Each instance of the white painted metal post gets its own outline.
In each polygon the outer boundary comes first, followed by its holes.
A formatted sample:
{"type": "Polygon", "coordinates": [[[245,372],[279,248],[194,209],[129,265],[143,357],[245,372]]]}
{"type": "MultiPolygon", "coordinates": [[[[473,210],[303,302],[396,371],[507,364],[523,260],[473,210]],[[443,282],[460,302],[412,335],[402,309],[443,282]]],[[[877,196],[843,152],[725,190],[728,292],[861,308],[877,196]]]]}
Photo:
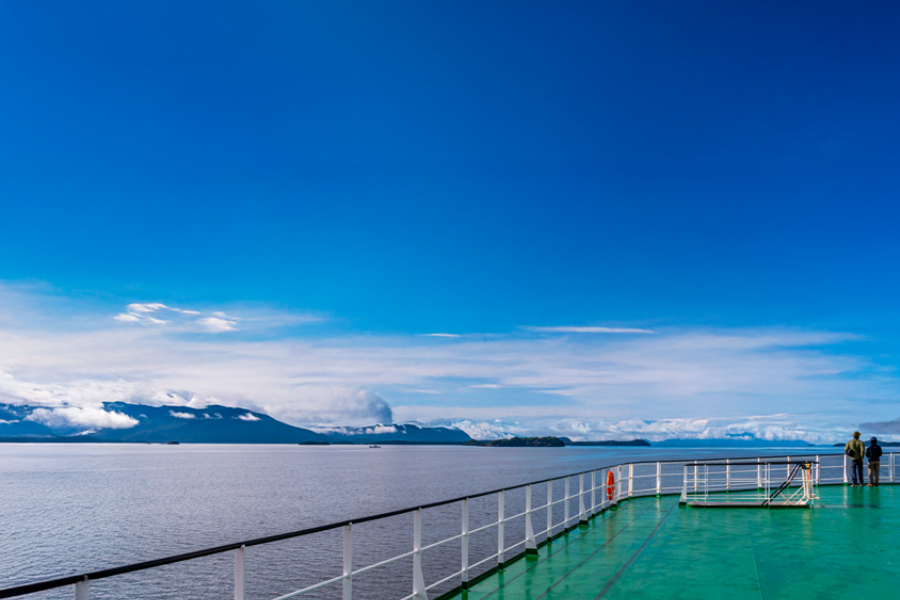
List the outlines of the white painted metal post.
{"type": "Polygon", "coordinates": [[[889,483],[894,483],[894,453],[890,453],[889,456],[889,466],[890,470],[889,475],[889,483]]]}
{"type": "Polygon", "coordinates": [[[633,477],[634,465],[629,463],[628,468],[628,497],[631,498],[633,494],[633,477]]]}
{"type": "Polygon", "coordinates": [[[547,541],[550,541],[552,534],[552,520],[553,508],[552,504],[553,492],[553,480],[547,482],[547,541]]]}
{"type": "Polygon", "coordinates": [[[469,500],[467,498],[462,501],[462,527],[461,550],[461,577],[464,590],[467,588],[469,577],[468,573],[469,559],[468,555],[469,545],[469,500]]]}
{"type": "Polygon", "coordinates": [[[848,482],[848,472],[847,474],[848,466],[848,457],[846,453],[843,456],[843,483],[846,485],[848,482]]]}
{"type": "Polygon", "coordinates": [[[234,572],[235,578],[235,586],[234,596],[235,600],[244,600],[245,580],[245,546],[242,546],[235,550],[235,568],[234,572]]]}
{"type": "Polygon", "coordinates": [[[591,506],[590,515],[593,517],[596,512],[596,470],[591,472],[591,506]]]}
{"type": "Polygon", "coordinates": [[[352,524],[344,525],[343,532],[343,575],[345,578],[342,584],[343,589],[342,600],[352,600],[352,572],[353,568],[352,563],[352,524]]]}
{"type": "Polygon", "coordinates": [[[587,516],[584,499],[584,475],[583,473],[579,475],[579,517],[580,523],[587,523],[587,516]]]}
{"type": "Polygon", "coordinates": [[[682,501],[686,501],[687,494],[688,472],[688,465],[684,463],[683,468],[683,483],[681,499],[682,501]]]}
{"type": "Polygon", "coordinates": [[[815,460],[816,458],[815,473],[815,484],[818,486],[820,483],[820,471],[821,467],[820,460],[820,456],[816,454],[815,460]]]}
{"type": "Polygon", "coordinates": [[[414,532],[413,579],[413,597],[417,600],[427,600],[427,594],[425,586],[421,563],[421,555],[422,513],[421,509],[414,510],[414,532]]]}
{"type": "Polygon", "coordinates": [[[616,490],[615,495],[617,505],[623,494],[625,488],[622,476],[622,466],[616,466],[616,490]]]}
{"type": "Polygon", "coordinates": [[[762,488],[762,477],[761,458],[758,457],[757,460],[758,464],[757,469],[757,488],[758,490],[762,488]]]}
{"type": "Polygon", "coordinates": [[[498,564],[502,567],[504,560],[504,542],[505,527],[504,518],[505,492],[501,490],[498,494],[498,564]]]}
{"type": "Polygon", "coordinates": [[[526,489],[525,525],[525,550],[527,554],[532,551],[536,551],[536,543],[533,528],[531,515],[532,509],[532,486],[529,484],[526,489]]]}
{"type": "Polygon", "coordinates": [[[696,492],[698,491],[699,479],[698,465],[695,460],[693,471],[693,491],[696,492]]]}
{"type": "Polygon", "coordinates": [[[656,493],[657,497],[661,496],[661,488],[662,490],[661,482],[661,462],[657,462],[656,481],[656,493]]]}
{"type": "Polygon", "coordinates": [[[569,507],[570,499],[570,477],[567,476],[565,479],[564,488],[564,517],[563,528],[564,530],[568,528],[570,517],[570,511],[569,507]]]}
{"type": "Polygon", "coordinates": [[[84,580],[76,583],[75,586],[75,600],[89,600],[89,581],[85,575],[84,580]]]}
{"type": "Polygon", "coordinates": [[[731,477],[731,470],[730,459],[726,459],[726,491],[730,491],[731,477]]]}
{"type": "Polygon", "coordinates": [[[790,467],[791,469],[790,460],[790,456],[788,456],[787,458],[786,456],[787,462],[785,469],[786,467],[786,482],[790,476],[790,467]]]}

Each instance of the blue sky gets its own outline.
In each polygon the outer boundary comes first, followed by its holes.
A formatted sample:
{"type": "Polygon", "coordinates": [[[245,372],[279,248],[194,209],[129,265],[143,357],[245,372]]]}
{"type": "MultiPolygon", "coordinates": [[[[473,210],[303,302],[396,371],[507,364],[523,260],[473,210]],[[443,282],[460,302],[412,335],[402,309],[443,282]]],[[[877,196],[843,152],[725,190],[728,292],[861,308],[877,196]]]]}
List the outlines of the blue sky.
{"type": "MultiPolygon", "coordinates": [[[[791,424],[827,414],[817,431],[841,424],[896,419],[900,9],[884,1],[849,7],[841,2],[84,2],[69,5],[32,0],[0,4],[0,276],[9,332],[27,330],[29,340],[47,340],[72,326],[97,340],[129,327],[171,326],[166,338],[186,344],[209,333],[217,345],[310,344],[349,363],[366,348],[406,348],[384,368],[395,376],[356,377],[330,368],[326,388],[299,393],[291,378],[225,400],[268,407],[297,421],[342,419],[375,394],[395,407],[395,417],[532,419],[533,428],[580,417],[626,421],[757,417],[760,393],[790,415],[791,424]],[[754,339],[786,335],[758,354],[804,364],[789,380],[815,382],[802,390],[776,385],[763,392],[728,370],[729,385],[675,394],[671,378],[651,389],[632,382],[611,396],[556,376],[543,380],[449,368],[459,355],[415,381],[399,375],[436,343],[490,363],[504,352],[553,364],[564,357],[605,356],[621,343],[643,344],[644,356],[669,356],[668,369],[678,354],[645,340],[754,339]],[[115,320],[128,306],[160,303],[232,326],[115,320]],[[805,359],[829,362],[828,377],[842,406],[830,406],[824,374],[805,359]],[[532,330],[553,327],[645,329],[654,333],[532,330]]],[[[0,370],[17,381],[70,389],[74,382],[159,379],[187,394],[223,399],[227,391],[162,373],[125,376],[126,367],[97,362],[69,372],[53,361],[48,346],[32,365],[10,357],[0,370]]],[[[726,368],[712,365],[714,356],[691,357],[689,372],[726,368]]]]}

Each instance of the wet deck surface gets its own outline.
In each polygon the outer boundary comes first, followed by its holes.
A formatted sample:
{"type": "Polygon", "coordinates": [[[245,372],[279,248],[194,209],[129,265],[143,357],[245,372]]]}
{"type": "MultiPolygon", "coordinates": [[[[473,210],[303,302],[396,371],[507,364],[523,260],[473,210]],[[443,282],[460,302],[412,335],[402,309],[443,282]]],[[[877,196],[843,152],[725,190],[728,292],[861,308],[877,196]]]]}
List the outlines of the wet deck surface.
{"type": "Polygon", "coordinates": [[[594,521],[540,548],[538,556],[524,558],[455,597],[464,600],[621,599],[715,599],[892,598],[900,587],[900,487],[856,488],[832,486],[817,489],[821,499],[813,509],[711,509],[678,507],[678,497],[634,500],[595,517],[594,521]]]}

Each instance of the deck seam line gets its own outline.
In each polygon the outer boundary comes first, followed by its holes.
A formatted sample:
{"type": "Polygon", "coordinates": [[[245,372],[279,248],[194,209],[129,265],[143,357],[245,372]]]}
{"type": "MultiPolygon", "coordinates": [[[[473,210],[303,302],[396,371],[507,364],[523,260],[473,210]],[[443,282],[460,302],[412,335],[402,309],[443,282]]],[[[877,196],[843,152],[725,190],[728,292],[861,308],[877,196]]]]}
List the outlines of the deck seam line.
{"type": "MultiPolygon", "coordinates": [[[[552,585],[542,594],[534,600],[540,600],[545,597],[557,586],[569,577],[573,573],[580,568],[586,563],[592,559],[602,550],[612,542],[615,538],[636,521],[638,517],[653,511],[652,509],[636,516],[625,526],[598,548],[594,552],[575,567],[569,571],[552,585]]],[[[674,508],[669,510],[669,514],[679,505],[675,504],[674,508]]]]}
{"type": "MultiPolygon", "coordinates": [[[[587,531],[579,535],[577,539],[572,540],[532,565],[526,568],[523,572],[507,581],[503,584],[480,598],[480,600],[484,600],[502,589],[517,579],[523,576],[544,562],[545,562],[569,546],[578,542],[594,529],[597,529],[596,524],[587,531]]],[[[653,509],[648,509],[633,516],[631,520],[609,540],[604,545],[604,546],[628,527],[638,518],[650,512],[653,512],[653,509]]]]}
{"type": "Polygon", "coordinates": [[[679,504],[675,504],[665,515],[651,534],[638,549],[607,583],[601,591],[594,599],[599,600],[609,592],[612,587],[625,571],[627,571],[653,539],[679,504]]]}

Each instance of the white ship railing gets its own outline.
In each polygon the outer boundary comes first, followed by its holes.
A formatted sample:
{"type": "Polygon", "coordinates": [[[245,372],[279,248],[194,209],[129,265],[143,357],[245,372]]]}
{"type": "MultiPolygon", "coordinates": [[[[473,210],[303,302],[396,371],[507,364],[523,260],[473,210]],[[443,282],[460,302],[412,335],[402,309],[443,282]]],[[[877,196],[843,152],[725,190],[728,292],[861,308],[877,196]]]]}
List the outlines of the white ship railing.
{"type": "MultiPolygon", "coordinates": [[[[735,491],[762,486],[763,464],[786,458],[784,477],[789,475],[791,457],[766,456],[749,458],[634,462],[600,468],[467,496],[301,530],[98,571],[28,584],[0,590],[0,599],[17,597],[72,585],[76,600],[90,600],[90,582],[228,552],[234,555],[234,600],[245,600],[246,578],[246,557],[253,547],[330,530],[343,529],[342,574],[279,596],[272,600],[295,598],[327,586],[340,585],[343,600],[352,600],[354,577],[412,557],[412,589],[410,594],[397,600],[428,600],[430,590],[456,582],[457,586],[440,595],[445,596],[465,589],[476,580],[486,576],[576,528],[587,523],[596,515],[632,498],[671,495],[689,496],[700,491],[700,481],[704,480],[702,494],[735,491]],[[402,515],[412,516],[413,540],[411,549],[390,558],[361,567],[354,567],[353,552],[354,526],[402,515]],[[423,510],[458,503],[460,519],[459,533],[426,545],[422,544],[423,510]],[[422,567],[422,554],[456,541],[460,542],[459,569],[431,583],[426,583],[422,567]],[[472,529],[469,512],[472,499],[496,496],[497,519],[472,529]],[[470,563],[469,544],[472,535],[489,530],[496,530],[497,552],[470,563]],[[524,511],[506,515],[506,496],[515,490],[525,490],[524,511]],[[506,524],[524,519],[524,535],[518,540],[506,540],[506,524]],[[544,503],[533,505],[533,490],[545,485],[544,503]],[[533,514],[543,511],[547,515],[539,531],[534,530],[533,514]],[[756,470],[742,465],[740,471],[733,468],[731,462],[744,462],[758,460],[756,470]],[[615,483],[612,495],[608,494],[607,478],[611,472],[615,483]],[[563,496],[554,500],[554,486],[562,482],[563,496]],[[700,477],[701,463],[706,472],[700,477]]],[[[815,486],[848,484],[848,456],[839,454],[814,455],[804,454],[793,459],[815,459],[810,473],[815,486]]],[[[897,481],[895,453],[885,453],[881,468],[885,483],[892,484],[897,481]]],[[[777,480],[777,465],[771,465],[768,480],[777,480]]]]}

